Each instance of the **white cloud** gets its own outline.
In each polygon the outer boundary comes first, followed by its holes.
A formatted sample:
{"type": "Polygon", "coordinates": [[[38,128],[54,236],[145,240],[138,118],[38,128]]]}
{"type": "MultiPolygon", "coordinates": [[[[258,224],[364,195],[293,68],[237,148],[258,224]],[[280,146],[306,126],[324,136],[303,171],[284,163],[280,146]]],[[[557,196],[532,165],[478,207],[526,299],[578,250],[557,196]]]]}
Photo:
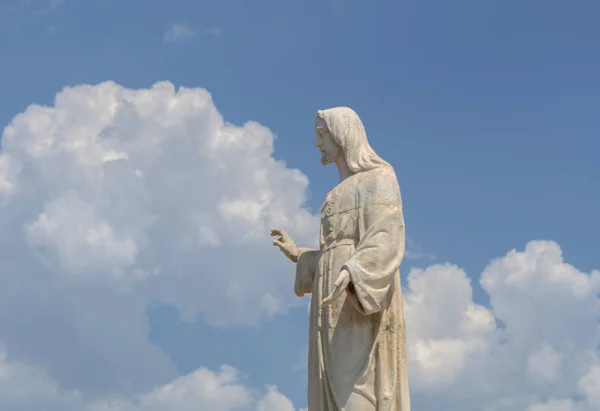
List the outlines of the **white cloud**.
{"type": "Polygon", "coordinates": [[[55,381],[51,380],[43,370],[20,363],[11,363],[7,361],[6,352],[0,348],[0,410],[9,411],[28,409],[34,410],[41,409],[52,411],[76,411],[81,404],[81,396],[76,392],[63,392],[55,381]]]}
{"type": "Polygon", "coordinates": [[[536,404],[528,408],[528,411],[575,411],[579,409],[573,400],[556,400],[552,399],[547,402],[540,404],[536,404]]]}
{"type": "Polygon", "coordinates": [[[531,355],[527,361],[527,375],[534,381],[538,381],[541,383],[546,382],[550,382],[557,379],[559,377],[562,358],[560,353],[551,346],[552,345],[544,344],[539,349],[531,355]]]}
{"type": "Polygon", "coordinates": [[[489,264],[481,275],[481,285],[490,296],[491,308],[486,308],[473,302],[471,284],[465,272],[458,267],[446,264],[411,271],[405,293],[408,330],[410,373],[413,398],[416,409],[441,409],[501,411],[556,411],[561,410],[590,411],[600,406],[600,363],[597,350],[600,343],[598,320],[600,316],[600,270],[587,274],[564,262],[558,244],[547,241],[533,241],[521,252],[514,250],[489,264]]]}
{"type": "Polygon", "coordinates": [[[253,121],[239,127],[225,122],[213,104],[210,94],[202,89],[177,89],[166,81],[147,89],[130,90],[108,81],[95,86],[83,85],[61,91],[52,107],[31,105],[4,129],[0,154],[0,272],[4,281],[0,290],[0,338],[16,361],[41,365],[63,388],[98,397],[111,393],[134,394],[167,383],[178,375],[166,354],[148,341],[149,328],[146,316],[147,305],[156,300],[174,304],[186,320],[202,319],[216,325],[252,324],[304,302],[293,296],[293,266],[272,245],[269,230],[276,225],[286,228],[302,245],[316,241],[317,221],[304,207],[308,182],[305,176],[272,158],[274,133],[253,121]]]}
{"type": "Polygon", "coordinates": [[[193,37],[195,35],[195,31],[186,24],[176,23],[169,27],[167,31],[165,32],[163,37],[164,41],[168,42],[172,42],[179,41],[193,37]]]}
{"type": "MultiPolygon", "coordinates": [[[[249,410],[256,401],[254,392],[240,383],[237,371],[229,367],[222,367],[218,374],[206,369],[200,369],[192,373],[179,378],[168,384],[155,389],[148,393],[137,396],[133,399],[123,399],[98,401],[88,406],[87,411],[149,411],[170,410],[174,411],[217,410],[227,411],[242,410],[249,410]]],[[[267,396],[274,395],[269,392],[267,396]]]]}
{"type": "Polygon", "coordinates": [[[100,220],[96,213],[95,207],[82,201],[76,192],[69,192],[57,199],[48,202],[35,221],[28,223],[25,227],[26,238],[31,245],[54,251],[65,272],[86,275],[99,271],[103,274],[109,273],[126,275],[125,271],[135,264],[137,251],[136,241],[131,237],[126,235],[119,238],[112,226],[105,221],[100,220]]]}
{"type": "MultiPolygon", "coordinates": [[[[203,368],[181,377],[164,353],[148,341],[147,308],[156,299],[174,304],[188,321],[200,317],[212,324],[251,324],[307,301],[292,297],[293,267],[271,246],[270,227],[284,226],[300,244],[311,245],[317,232],[317,219],[303,207],[308,183],[304,175],[272,157],[274,133],[254,121],[238,127],[225,122],[205,89],[178,89],[166,81],[144,90],[130,90],[108,82],[93,86],[86,85],[62,90],[52,107],[31,106],[4,129],[0,154],[0,265],[0,339],[6,348],[0,357],[0,410],[45,408],[51,411],[140,411],[208,409],[267,411],[293,411],[292,403],[274,388],[251,389],[232,367],[214,372],[203,368]]],[[[490,298],[489,308],[474,303],[470,278],[457,266],[442,263],[411,271],[405,293],[413,408],[471,411],[590,411],[600,409],[599,303],[600,272],[584,273],[564,262],[559,245],[546,241],[535,241],[490,263],[481,275],[481,285],[490,298]]]]}
{"type": "Polygon", "coordinates": [[[286,397],[277,391],[277,387],[269,387],[267,393],[260,401],[257,408],[257,411],[295,411],[294,407],[291,401],[286,397]]]}
{"type": "Polygon", "coordinates": [[[50,411],[160,411],[164,410],[179,411],[294,411],[292,403],[274,387],[270,387],[263,393],[244,384],[237,370],[225,365],[217,372],[202,368],[148,392],[128,398],[113,397],[89,401],[76,390],[65,391],[41,369],[20,363],[12,363],[7,360],[5,352],[0,352],[0,408],[4,411],[14,411],[24,409],[42,409],[50,411]]]}

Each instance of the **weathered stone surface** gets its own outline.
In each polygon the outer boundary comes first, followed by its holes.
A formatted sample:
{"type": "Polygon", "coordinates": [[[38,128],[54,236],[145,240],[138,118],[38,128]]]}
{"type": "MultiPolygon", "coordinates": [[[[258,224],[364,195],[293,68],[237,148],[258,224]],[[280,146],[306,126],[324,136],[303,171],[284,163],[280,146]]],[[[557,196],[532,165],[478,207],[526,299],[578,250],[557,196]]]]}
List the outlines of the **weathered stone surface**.
{"type": "Polygon", "coordinates": [[[290,260],[297,263],[296,269],[295,292],[299,296],[312,292],[310,319],[308,371],[308,411],[410,411],[406,353],[405,327],[399,269],[405,250],[405,230],[400,191],[394,169],[376,154],[369,145],[363,125],[358,115],[349,108],[339,107],[317,112],[315,145],[321,150],[323,164],[336,163],[340,176],[340,183],[329,192],[323,204],[321,215],[320,246],[318,250],[298,248],[290,237],[281,229],[274,229],[271,234],[279,236],[274,242],[290,260]]]}

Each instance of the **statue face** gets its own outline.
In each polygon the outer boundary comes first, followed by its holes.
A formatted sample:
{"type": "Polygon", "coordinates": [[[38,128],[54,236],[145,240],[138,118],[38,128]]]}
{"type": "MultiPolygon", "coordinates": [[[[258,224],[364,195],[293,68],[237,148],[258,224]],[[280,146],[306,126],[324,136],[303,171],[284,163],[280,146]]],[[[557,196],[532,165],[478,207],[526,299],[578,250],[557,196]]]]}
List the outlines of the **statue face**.
{"type": "Polygon", "coordinates": [[[336,162],[340,155],[342,155],[342,149],[334,140],[327,128],[323,120],[317,117],[316,126],[316,132],[315,145],[320,151],[322,156],[321,161],[323,165],[336,162]]]}

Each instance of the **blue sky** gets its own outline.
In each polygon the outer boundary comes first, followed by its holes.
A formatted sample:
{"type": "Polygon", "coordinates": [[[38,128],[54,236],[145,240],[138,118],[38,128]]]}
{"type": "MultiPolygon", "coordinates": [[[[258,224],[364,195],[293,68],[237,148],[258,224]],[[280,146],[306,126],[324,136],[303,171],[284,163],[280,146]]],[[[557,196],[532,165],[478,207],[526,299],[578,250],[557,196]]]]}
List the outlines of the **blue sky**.
{"type": "MultiPolygon", "coordinates": [[[[599,267],[600,197],[600,125],[598,111],[600,56],[598,49],[600,4],[592,0],[562,1],[371,1],[340,0],[283,2],[272,0],[172,1],[4,0],[0,4],[0,123],[5,127],[32,104],[54,106],[56,94],[66,87],[110,81],[129,90],[147,89],[160,80],[174,85],[208,90],[225,121],[241,126],[248,121],[259,122],[276,134],[273,157],[308,177],[307,203],[297,207],[316,213],[326,192],[336,183],[337,171],[320,167],[320,156],[313,146],[313,123],[316,110],[341,105],[353,107],[364,121],[373,148],[395,167],[402,190],[408,235],[427,257],[406,259],[402,268],[403,284],[410,269],[448,262],[464,269],[472,281],[473,302],[491,310],[500,324],[506,320],[490,304],[490,292],[480,288],[479,277],[489,263],[515,249],[526,257],[525,246],[536,239],[556,242],[568,267],[559,268],[557,273],[575,267],[587,278],[599,267]],[[177,24],[177,36],[166,35],[177,24]]],[[[259,388],[272,383],[299,408],[305,406],[305,374],[301,367],[307,335],[306,304],[287,307],[283,312],[248,324],[224,325],[205,320],[207,308],[198,309],[198,321],[181,322],[178,304],[194,296],[158,298],[143,306],[148,314],[148,337],[174,365],[176,375],[186,375],[203,366],[215,371],[225,363],[244,373],[243,384],[259,388]]],[[[11,360],[48,370],[53,360],[37,348],[21,352],[9,330],[2,333],[0,322],[0,337],[11,360]]],[[[76,385],[74,375],[65,377],[48,372],[63,389],[95,394],[93,378],[76,385]]],[[[565,370],[560,375],[576,386],[586,373],[565,370]]],[[[293,267],[281,263],[281,276],[287,278],[291,298],[293,267]]],[[[212,176],[195,175],[197,190],[210,186],[212,176]]],[[[550,388],[535,392],[540,403],[550,402],[550,388]]],[[[40,207],[52,199],[51,194],[40,194],[40,207]]],[[[283,258],[268,248],[262,258],[283,258]]],[[[595,304],[574,309],[581,316],[595,304]]],[[[580,394],[565,391],[564,402],[580,394]]],[[[416,381],[416,405],[422,388],[416,381]]],[[[440,402],[448,394],[440,388],[440,402]]],[[[521,411],[532,404],[518,403],[521,411]]],[[[270,242],[267,233],[258,241],[270,242]]],[[[186,270],[202,269],[191,264],[186,270]]]]}

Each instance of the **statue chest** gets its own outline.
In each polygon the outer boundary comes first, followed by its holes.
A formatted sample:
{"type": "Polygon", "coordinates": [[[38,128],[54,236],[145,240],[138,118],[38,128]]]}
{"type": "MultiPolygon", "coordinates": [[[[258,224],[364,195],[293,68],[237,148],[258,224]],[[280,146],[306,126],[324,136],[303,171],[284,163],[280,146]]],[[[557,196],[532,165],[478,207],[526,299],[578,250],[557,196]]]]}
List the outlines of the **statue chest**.
{"type": "Polygon", "coordinates": [[[349,178],[337,186],[329,192],[323,204],[321,212],[321,226],[320,243],[322,249],[329,247],[342,240],[357,240],[357,216],[358,212],[357,207],[356,179],[349,178]]]}

